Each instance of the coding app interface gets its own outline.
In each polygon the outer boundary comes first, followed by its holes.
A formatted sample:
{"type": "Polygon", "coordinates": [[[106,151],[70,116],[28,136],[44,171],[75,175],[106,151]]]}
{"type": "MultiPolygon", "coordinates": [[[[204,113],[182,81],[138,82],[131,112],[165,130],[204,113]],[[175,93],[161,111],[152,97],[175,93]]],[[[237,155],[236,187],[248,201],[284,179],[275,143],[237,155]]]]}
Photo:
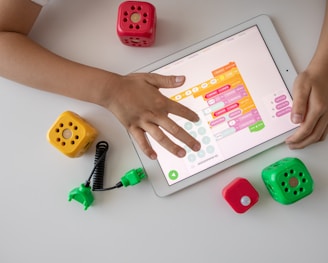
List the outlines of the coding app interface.
{"type": "Polygon", "coordinates": [[[255,26],[194,53],[156,70],[154,72],[165,75],[186,75],[186,81],[182,87],[171,89],[161,89],[162,93],[169,98],[190,108],[197,113],[200,119],[196,124],[174,115],[169,116],[202,144],[201,151],[194,152],[173,137],[167,134],[173,141],[186,149],[187,153],[184,158],[177,158],[163,148],[149,136],[149,140],[158,155],[158,161],[169,185],[171,185],[254,147],[295,127],[290,121],[290,115],[292,103],[291,97],[257,27],[255,26]]]}

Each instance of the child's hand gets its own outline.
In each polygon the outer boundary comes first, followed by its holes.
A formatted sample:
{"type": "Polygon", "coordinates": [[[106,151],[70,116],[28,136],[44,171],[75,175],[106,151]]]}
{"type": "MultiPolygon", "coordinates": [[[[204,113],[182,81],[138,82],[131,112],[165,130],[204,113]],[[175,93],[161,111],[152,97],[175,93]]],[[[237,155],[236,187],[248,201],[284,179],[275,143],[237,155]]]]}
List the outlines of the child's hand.
{"type": "Polygon", "coordinates": [[[294,84],[293,93],[294,99],[291,118],[294,123],[300,123],[300,126],[293,135],[288,138],[286,142],[291,149],[300,149],[316,142],[323,141],[327,135],[328,119],[328,71],[317,65],[317,67],[308,67],[308,69],[300,74],[296,79],[294,84]]]}
{"type": "Polygon", "coordinates": [[[191,121],[196,122],[199,118],[193,111],[182,105],[169,99],[160,93],[159,88],[174,88],[180,86],[184,83],[185,78],[181,76],[165,76],[149,73],[138,73],[125,76],[119,76],[118,79],[110,89],[114,89],[115,93],[111,91],[111,96],[107,105],[108,109],[111,110],[134,138],[142,150],[149,158],[153,159],[157,158],[156,152],[152,149],[146,138],[145,131],[161,145],[169,151],[179,157],[185,156],[186,152],[184,149],[176,144],[166,136],[162,129],[165,130],[184,143],[190,148],[197,152],[200,148],[200,143],[168,117],[169,113],[180,116],[191,121]]]}

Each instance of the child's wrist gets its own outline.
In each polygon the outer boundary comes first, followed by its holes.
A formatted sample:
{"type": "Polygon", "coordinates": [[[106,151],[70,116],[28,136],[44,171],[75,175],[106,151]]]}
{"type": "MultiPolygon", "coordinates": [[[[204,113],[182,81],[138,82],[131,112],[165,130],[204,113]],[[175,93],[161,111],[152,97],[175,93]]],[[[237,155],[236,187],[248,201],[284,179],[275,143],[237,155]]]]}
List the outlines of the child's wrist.
{"type": "Polygon", "coordinates": [[[326,58],[321,57],[320,55],[315,55],[307,67],[306,71],[307,71],[312,74],[316,75],[320,74],[319,75],[323,74],[327,75],[328,71],[328,57],[326,58]]]}
{"type": "Polygon", "coordinates": [[[98,86],[96,90],[96,99],[95,103],[108,109],[113,103],[117,94],[119,91],[119,83],[122,76],[119,75],[114,73],[108,72],[101,85],[98,86]]]}

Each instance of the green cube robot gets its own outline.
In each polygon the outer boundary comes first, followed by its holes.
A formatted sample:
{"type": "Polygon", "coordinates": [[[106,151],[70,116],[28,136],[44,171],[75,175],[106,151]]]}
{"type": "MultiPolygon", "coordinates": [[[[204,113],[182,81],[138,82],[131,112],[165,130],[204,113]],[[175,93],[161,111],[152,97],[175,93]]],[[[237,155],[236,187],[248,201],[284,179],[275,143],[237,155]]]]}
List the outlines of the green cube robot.
{"type": "Polygon", "coordinates": [[[292,158],[288,157],[280,160],[263,169],[262,174],[262,178],[266,187],[271,195],[273,199],[280,203],[285,204],[291,204],[307,196],[313,192],[313,188],[314,184],[311,176],[309,172],[303,162],[297,158],[292,158]]]}

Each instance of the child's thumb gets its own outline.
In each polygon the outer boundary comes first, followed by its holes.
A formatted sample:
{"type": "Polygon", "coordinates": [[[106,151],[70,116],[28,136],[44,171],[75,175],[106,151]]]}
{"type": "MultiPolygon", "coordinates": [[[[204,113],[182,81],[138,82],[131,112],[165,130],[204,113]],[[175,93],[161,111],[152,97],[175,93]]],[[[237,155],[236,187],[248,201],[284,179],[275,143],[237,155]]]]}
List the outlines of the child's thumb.
{"type": "Polygon", "coordinates": [[[156,74],[151,74],[149,81],[151,84],[159,88],[173,88],[181,86],[185,81],[185,77],[183,76],[167,76],[156,74]]]}
{"type": "Polygon", "coordinates": [[[299,75],[296,79],[293,89],[293,103],[291,115],[291,121],[296,124],[302,123],[304,120],[306,114],[308,103],[308,99],[310,90],[308,86],[304,85],[303,76],[299,75]]]}

